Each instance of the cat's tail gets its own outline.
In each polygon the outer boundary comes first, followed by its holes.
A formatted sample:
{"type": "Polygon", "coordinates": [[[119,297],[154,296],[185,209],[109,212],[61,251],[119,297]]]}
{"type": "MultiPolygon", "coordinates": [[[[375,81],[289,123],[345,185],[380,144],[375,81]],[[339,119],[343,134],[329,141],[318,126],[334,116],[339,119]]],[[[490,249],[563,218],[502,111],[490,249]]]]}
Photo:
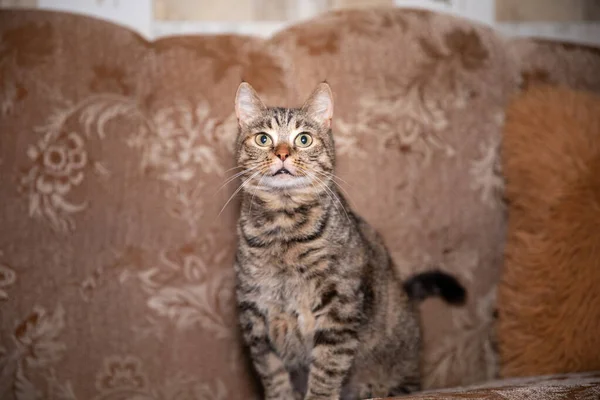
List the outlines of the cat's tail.
{"type": "Polygon", "coordinates": [[[466,299],[466,290],[457,279],[450,275],[438,270],[434,270],[415,274],[403,283],[403,287],[411,300],[421,301],[429,297],[438,296],[447,302],[454,305],[461,305],[465,303],[466,299]]]}

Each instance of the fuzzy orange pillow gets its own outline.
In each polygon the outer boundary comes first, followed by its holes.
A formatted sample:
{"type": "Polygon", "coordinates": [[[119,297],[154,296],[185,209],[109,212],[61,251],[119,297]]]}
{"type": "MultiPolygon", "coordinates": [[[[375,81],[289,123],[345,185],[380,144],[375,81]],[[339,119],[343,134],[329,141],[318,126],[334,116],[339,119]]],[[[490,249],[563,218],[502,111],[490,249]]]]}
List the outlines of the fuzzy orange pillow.
{"type": "Polygon", "coordinates": [[[545,86],[531,87],[511,104],[508,111],[502,153],[509,213],[505,265],[498,295],[499,319],[498,334],[502,376],[520,376],[591,370],[600,370],[600,98],[592,94],[545,86]]]}

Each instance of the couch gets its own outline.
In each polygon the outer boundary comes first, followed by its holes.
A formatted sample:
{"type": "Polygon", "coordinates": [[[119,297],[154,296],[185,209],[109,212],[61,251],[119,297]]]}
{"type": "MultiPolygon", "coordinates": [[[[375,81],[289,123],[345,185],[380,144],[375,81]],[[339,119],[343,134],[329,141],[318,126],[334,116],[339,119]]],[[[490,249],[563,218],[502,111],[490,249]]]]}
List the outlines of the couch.
{"type": "Polygon", "coordinates": [[[506,210],[499,150],[506,105],[523,88],[536,82],[561,84],[574,89],[600,92],[600,51],[582,46],[527,38],[507,39],[488,27],[446,15],[417,10],[377,9],[333,12],[293,26],[268,39],[232,35],[171,37],[149,42],[135,32],[107,22],[73,14],[27,10],[0,11],[0,399],[251,399],[260,396],[237,331],[232,288],[237,202],[222,209],[238,184],[225,182],[233,167],[232,146],[237,127],[232,102],[238,83],[248,80],[269,104],[296,106],[320,80],[329,81],[337,104],[333,124],[338,156],[338,172],[353,207],[382,233],[402,276],[436,267],[455,275],[468,288],[468,304],[453,308],[433,298],[422,304],[424,388],[428,391],[413,398],[522,398],[523,389],[544,395],[585,386],[593,396],[600,382],[599,374],[497,382],[499,367],[495,325],[496,290],[500,278],[506,229],[506,210]]]}

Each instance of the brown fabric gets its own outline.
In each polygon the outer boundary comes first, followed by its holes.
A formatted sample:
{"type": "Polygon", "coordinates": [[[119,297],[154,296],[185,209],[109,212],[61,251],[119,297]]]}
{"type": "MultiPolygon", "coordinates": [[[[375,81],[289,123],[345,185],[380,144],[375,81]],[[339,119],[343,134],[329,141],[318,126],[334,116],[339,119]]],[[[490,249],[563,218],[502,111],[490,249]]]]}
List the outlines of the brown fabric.
{"type": "MultiPolygon", "coordinates": [[[[366,10],[330,14],[286,30],[269,41],[237,36],[178,37],[150,43],[122,27],[80,16],[36,11],[1,11],[0,18],[0,399],[53,399],[247,399],[255,396],[251,378],[240,349],[232,302],[235,201],[218,215],[237,184],[218,189],[232,173],[233,97],[240,80],[249,80],[269,104],[296,105],[319,80],[327,79],[333,87],[336,105],[334,124],[340,171],[353,206],[381,231],[403,275],[436,266],[455,274],[470,289],[467,308],[450,308],[433,299],[422,305],[426,341],[424,377],[427,388],[488,380],[497,373],[492,314],[502,252],[505,218],[500,196],[502,187],[497,153],[505,103],[518,84],[522,63],[511,46],[487,29],[456,18],[419,11],[366,10]]],[[[558,62],[552,76],[578,75],[577,60],[566,69],[558,62]]],[[[591,84],[589,73],[582,71],[581,85],[591,84]]]]}
{"type": "Polygon", "coordinates": [[[508,111],[503,148],[504,172],[507,180],[506,193],[509,204],[508,236],[505,265],[499,290],[499,341],[503,376],[520,376],[600,369],[600,246],[600,179],[600,96],[547,86],[534,86],[513,102],[508,111]]]}

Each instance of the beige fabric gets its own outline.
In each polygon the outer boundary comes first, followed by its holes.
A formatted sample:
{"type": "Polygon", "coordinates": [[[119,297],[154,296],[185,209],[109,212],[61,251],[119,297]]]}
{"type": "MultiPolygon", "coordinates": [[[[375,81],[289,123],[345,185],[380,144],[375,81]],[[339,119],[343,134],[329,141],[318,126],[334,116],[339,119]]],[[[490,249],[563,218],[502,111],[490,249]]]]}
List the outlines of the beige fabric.
{"type": "MultiPolygon", "coordinates": [[[[26,11],[0,12],[0,331],[0,399],[246,399],[254,397],[253,384],[240,348],[233,308],[232,271],[236,202],[218,214],[236,185],[219,188],[232,172],[231,144],[234,136],[233,97],[240,80],[247,79],[270,104],[295,105],[322,78],[331,82],[336,100],[335,132],[339,156],[339,175],[346,181],[351,203],[383,234],[403,275],[435,266],[456,274],[469,290],[469,306],[454,310],[433,299],[423,305],[426,342],[425,382],[428,387],[468,384],[496,375],[492,322],[495,286],[501,261],[505,221],[500,198],[502,183],[496,155],[506,99],[517,89],[521,67],[505,43],[489,30],[447,16],[396,10],[338,12],[290,29],[267,41],[235,36],[178,37],[149,43],[124,28],[76,15],[26,11]]],[[[557,77],[566,74],[562,65],[557,65],[557,77]]],[[[584,84],[593,79],[581,72],[584,84]]]]}

